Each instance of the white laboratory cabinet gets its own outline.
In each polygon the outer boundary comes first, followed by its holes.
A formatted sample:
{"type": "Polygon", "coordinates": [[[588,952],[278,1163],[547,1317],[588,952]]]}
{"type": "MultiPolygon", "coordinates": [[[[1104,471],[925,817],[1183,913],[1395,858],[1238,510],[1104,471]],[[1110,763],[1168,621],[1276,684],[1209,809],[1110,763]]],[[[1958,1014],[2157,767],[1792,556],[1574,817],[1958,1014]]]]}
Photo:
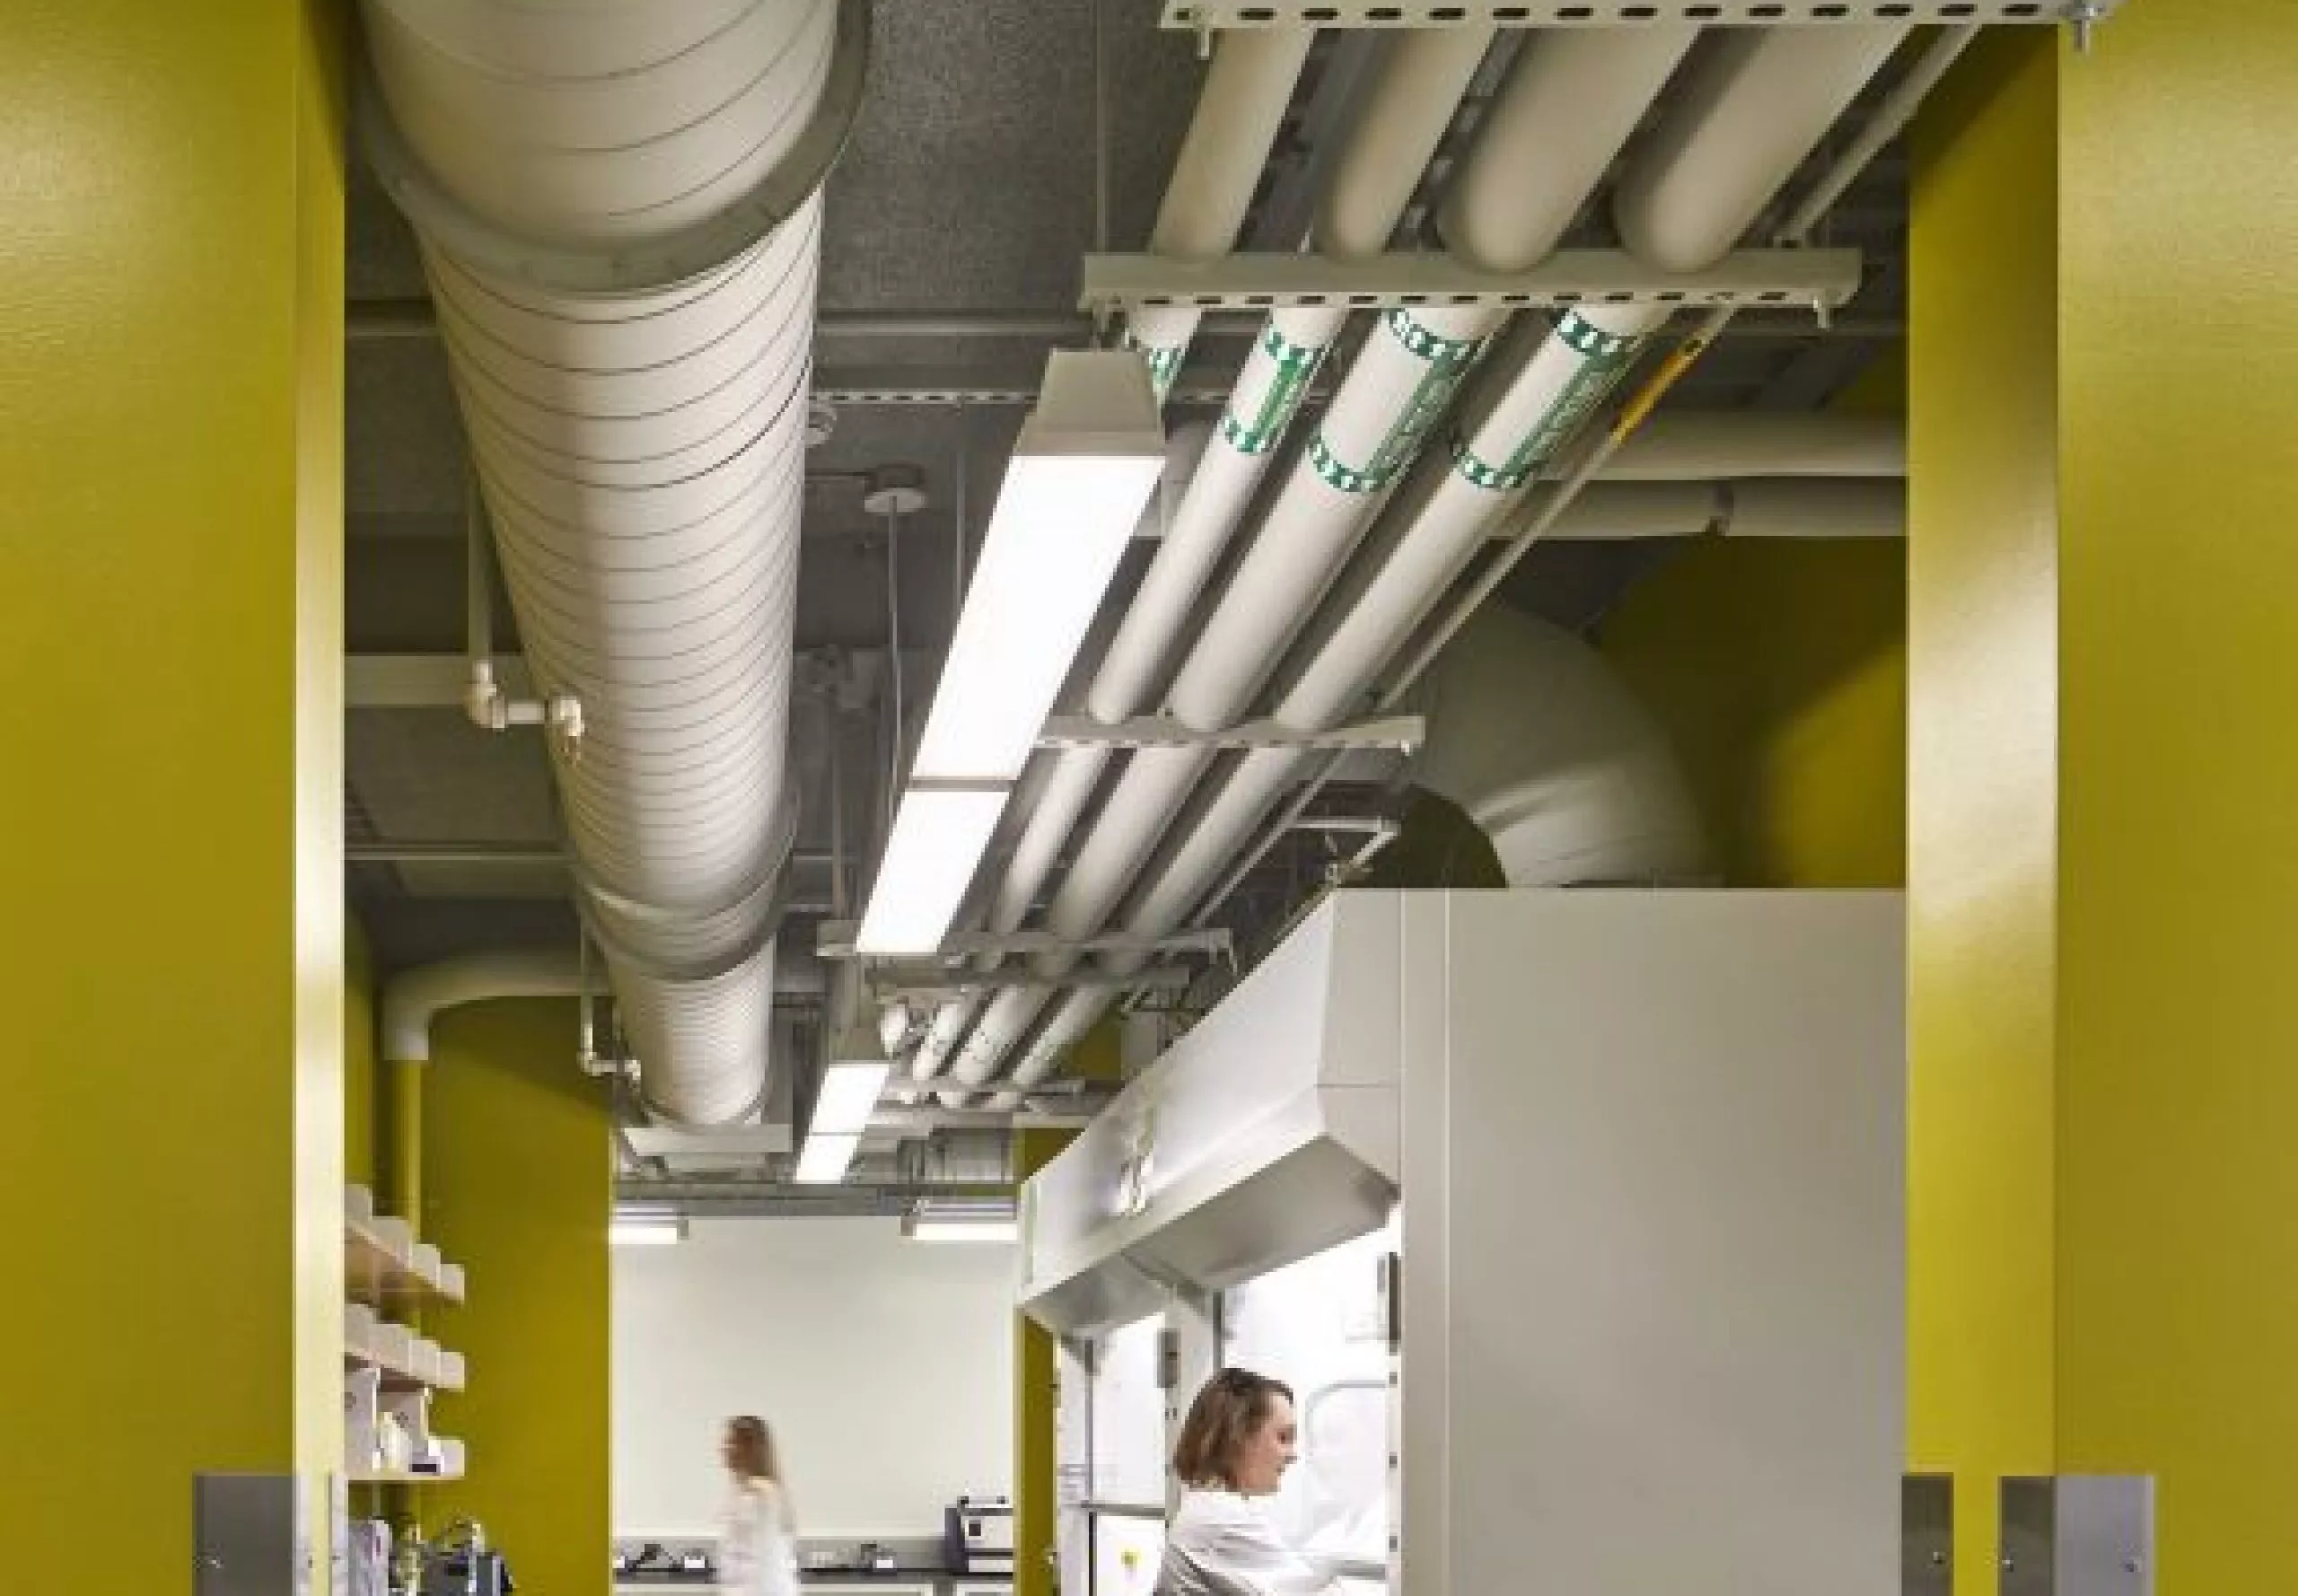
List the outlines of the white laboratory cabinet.
{"type": "MultiPolygon", "coordinates": [[[[1706,1596],[1890,1596],[1898,1590],[1903,1396],[1904,941],[1900,897],[1881,893],[1507,890],[1468,893],[1346,892],[1332,899],[1026,1188],[1022,1308],[1064,1337],[1063,1469],[1080,1504],[1104,1483],[1146,1495],[1180,1410],[1217,1361],[1259,1368],[1297,1389],[1303,1457],[1272,1513],[1303,1548],[1408,1596],[1524,1590],[1706,1596]],[[1139,1389],[1145,1369],[1170,1384],[1161,1408],[1139,1389]]],[[[1134,1596],[1149,1548],[1116,1530],[1091,1566],[1094,1596],[1134,1596]]]]}

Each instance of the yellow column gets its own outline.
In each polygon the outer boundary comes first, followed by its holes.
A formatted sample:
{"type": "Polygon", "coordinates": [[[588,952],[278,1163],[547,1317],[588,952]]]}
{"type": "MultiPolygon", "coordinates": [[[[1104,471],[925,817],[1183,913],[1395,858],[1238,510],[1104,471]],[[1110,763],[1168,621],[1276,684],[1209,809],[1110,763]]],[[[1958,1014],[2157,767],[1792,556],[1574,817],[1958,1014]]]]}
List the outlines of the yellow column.
{"type": "MultiPolygon", "coordinates": [[[[1014,1350],[1014,1596],[1049,1596],[1054,1588],[1053,1557],[1057,1513],[1056,1438],[1057,1381],[1054,1337],[1025,1318],[1016,1314],[1014,1350]]],[[[1017,1179],[1025,1180],[1052,1161],[1073,1140],[1073,1132],[1031,1129],[1015,1133],[1014,1166],[1017,1179]]]]}
{"type": "MultiPolygon", "coordinates": [[[[2298,1019],[2283,967],[2298,931],[2298,744],[2286,731],[2298,656],[2298,540],[2286,535],[2298,423],[2298,174],[2288,158],[2298,83],[2298,9],[2281,0],[2140,1],[2123,8],[2086,59],[2034,38],[1979,62],[1922,132],[1916,166],[1913,344],[1912,761],[1915,1461],[1965,1469],[1969,1513],[2004,1469],[2153,1473],[2160,1483],[2162,1596],[2298,1588],[2298,1547],[2284,1528],[2298,1482],[2298,1393],[2286,1371],[2298,1339],[2297,1170],[2287,1129],[2298,1117],[2298,1019]]],[[[1964,1543],[1961,1589],[1992,1590],[1976,1524],[1964,1543]]]]}
{"type": "Polygon", "coordinates": [[[2031,31],[1993,38],[1943,90],[1916,128],[1911,269],[1909,640],[1910,1443],[1914,1468],[1958,1475],[1958,1590],[1991,1592],[1996,1479],[2008,1473],[2049,1473],[2053,1466],[2055,983],[2057,977],[2057,521],[2056,40],[2031,31]]]}
{"type": "Polygon", "coordinates": [[[322,1470],[339,1463],[343,1122],[340,599],[343,145],[339,19],[332,5],[12,0],[0,19],[0,1013],[7,1016],[10,1152],[0,1162],[0,1202],[11,1216],[10,1303],[0,1318],[0,1432],[11,1460],[0,1520],[6,1545],[82,1548],[71,1580],[86,1596],[139,1596],[189,1588],[195,1470],[322,1470]]]}
{"type": "Polygon", "coordinates": [[[432,1532],[457,1514],[478,1518],[507,1557],[522,1589],[562,1596],[608,1596],[610,1582],[611,1413],[610,1229],[615,1167],[607,1088],[577,1067],[575,1006],[570,1000],[488,1002],[447,1011],[434,1022],[433,1062],[392,1066],[420,1080],[424,1233],[469,1272],[467,1305],[432,1311],[425,1329],[469,1359],[468,1392],[440,1400],[439,1429],[467,1442],[470,1467],[465,1483],[413,1487],[407,1505],[432,1532]]]}
{"type": "Polygon", "coordinates": [[[2298,534],[2292,501],[2298,456],[2298,7],[2285,0],[2137,0],[2089,59],[2062,66],[2060,235],[2061,715],[2059,1443],[2063,1470],[2152,1470],[2162,1478],[2162,1596],[2298,1590],[2298,1545],[2288,1504],[2298,1496],[2298,1015],[2288,964],[2298,942],[2298,534]]]}

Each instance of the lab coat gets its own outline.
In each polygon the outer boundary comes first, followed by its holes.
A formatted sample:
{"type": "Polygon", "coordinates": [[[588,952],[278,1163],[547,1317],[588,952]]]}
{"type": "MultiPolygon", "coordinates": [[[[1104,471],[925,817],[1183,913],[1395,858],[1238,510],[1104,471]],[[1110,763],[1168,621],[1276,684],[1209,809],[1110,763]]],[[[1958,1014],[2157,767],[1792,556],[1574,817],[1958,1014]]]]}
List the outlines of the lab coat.
{"type": "Polygon", "coordinates": [[[718,1549],[718,1589],[726,1596],[797,1596],[798,1587],[794,1539],[785,1498],[773,1482],[755,1479],[737,1486],[732,1492],[723,1517],[718,1549]]]}
{"type": "Polygon", "coordinates": [[[1259,1503],[1232,1492],[1215,1489],[1186,1490],[1171,1526],[1155,1590],[1156,1596],[1338,1596],[1342,1590],[1330,1570],[1309,1560],[1285,1544],[1259,1503]]]}

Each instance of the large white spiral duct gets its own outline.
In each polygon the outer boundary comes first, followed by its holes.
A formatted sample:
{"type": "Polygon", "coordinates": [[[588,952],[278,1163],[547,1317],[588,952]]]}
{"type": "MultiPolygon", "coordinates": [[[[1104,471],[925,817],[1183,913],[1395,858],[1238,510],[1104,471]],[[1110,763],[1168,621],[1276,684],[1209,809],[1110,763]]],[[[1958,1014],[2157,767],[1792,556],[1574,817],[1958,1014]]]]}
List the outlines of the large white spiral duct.
{"type": "Polygon", "coordinates": [[[785,776],[800,509],[822,177],[851,120],[866,50],[867,0],[364,0],[372,83],[362,120],[378,174],[417,226],[481,485],[537,689],[580,700],[585,734],[553,752],[583,912],[603,950],[653,1109],[697,1126],[741,1118],[765,1092],[780,885],[797,818],[785,776]]]}

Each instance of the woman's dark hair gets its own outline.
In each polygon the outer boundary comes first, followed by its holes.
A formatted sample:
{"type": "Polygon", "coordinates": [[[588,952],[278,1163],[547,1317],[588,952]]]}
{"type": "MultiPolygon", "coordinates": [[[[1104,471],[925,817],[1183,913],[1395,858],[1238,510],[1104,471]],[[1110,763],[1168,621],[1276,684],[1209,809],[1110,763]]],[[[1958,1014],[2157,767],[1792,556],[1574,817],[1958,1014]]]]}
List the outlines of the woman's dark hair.
{"type": "Polygon", "coordinates": [[[1240,1451],[1270,1415],[1276,1399],[1293,1401],[1292,1389],[1280,1381],[1242,1369],[1230,1368],[1218,1372],[1197,1396],[1188,1415],[1173,1456],[1173,1469],[1183,1485],[1193,1487],[1235,1486],[1234,1468],[1240,1451]]]}

